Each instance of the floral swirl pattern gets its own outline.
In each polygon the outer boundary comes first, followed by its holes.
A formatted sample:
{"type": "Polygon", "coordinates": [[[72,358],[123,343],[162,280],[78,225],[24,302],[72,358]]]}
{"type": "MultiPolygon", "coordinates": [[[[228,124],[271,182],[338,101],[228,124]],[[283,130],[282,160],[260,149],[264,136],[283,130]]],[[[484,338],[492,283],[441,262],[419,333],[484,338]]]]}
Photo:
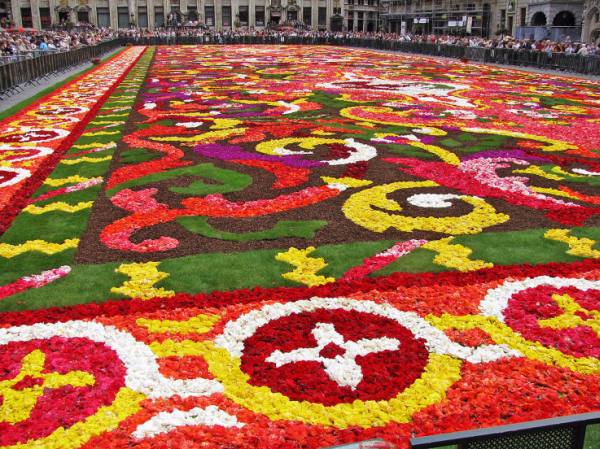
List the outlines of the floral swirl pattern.
{"type": "Polygon", "coordinates": [[[0,410],[0,449],[155,449],[181,447],[301,449],[322,447],[378,437],[407,449],[409,436],[456,431],[600,409],[600,197],[597,192],[600,170],[600,83],[426,58],[329,47],[265,46],[167,46],[126,49],[112,60],[5,120],[0,136],[0,410]]]}

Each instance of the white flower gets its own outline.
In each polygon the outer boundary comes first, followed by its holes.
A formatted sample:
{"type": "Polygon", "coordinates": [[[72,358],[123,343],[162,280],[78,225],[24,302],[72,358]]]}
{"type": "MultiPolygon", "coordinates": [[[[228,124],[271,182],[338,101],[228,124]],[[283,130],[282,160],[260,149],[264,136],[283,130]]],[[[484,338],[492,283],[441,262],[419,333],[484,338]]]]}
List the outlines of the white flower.
{"type": "Polygon", "coordinates": [[[214,405],[203,408],[196,407],[186,411],[182,411],[177,409],[170,412],[162,412],[156,415],[147,421],[139,425],[132,434],[133,438],[138,439],[153,437],[160,434],[167,433],[178,427],[200,425],[230,427],[242,428],[244,424],[239,422],[235,416],[231,415],[214,405]]]}

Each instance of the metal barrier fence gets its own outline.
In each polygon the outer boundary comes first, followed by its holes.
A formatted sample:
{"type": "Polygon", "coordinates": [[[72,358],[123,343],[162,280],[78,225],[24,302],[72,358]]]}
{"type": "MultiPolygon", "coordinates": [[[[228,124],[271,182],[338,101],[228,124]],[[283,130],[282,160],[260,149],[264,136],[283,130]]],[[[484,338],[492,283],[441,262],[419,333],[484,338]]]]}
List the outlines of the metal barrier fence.
{"type": "Polygon", "coordinates": [[[23,91],[26,86],[39,83],[41,79],[49,77],[58,73],[65,72],[73,67],[83,63],[89,62],[91,59],[96,58],[122,45],[122,40],[116,39],[99,43],[98,45],[82,47],[75,50],[64,52],[50,52],[39,55],[36,52],[36,57],[30,57],[11,62],[6,64],[0,65],[0,98],[10,95],[14,93],[23,91]]]}
{"type": "Polygon", "coordinates": [[[600,411],[580,414],[493,427],[414,438],[411,438],[411,449],[431,449],[445,447],[449,445],[457,445],[459,449],[504,449],[508,448],[531,449],[584,449],[584,445],[587,425],[596,424],[600,422],[600,411]]]}
{"type": "Polygon", "coordinates": [[[0,65],[21,61],[38,57],[43,56],[48,54],[52,54],[62,52],[58,49],[54,49],[42,50],[37,49],[35,50],[31,50],[23,53],[19,53],[14,55],[0,56],[0,65]]]}
{"type": "Polygon", "coordinates": [[[263,44],[334,45],[394,51],[433,56],[437,56],[469,60],[475,62],[504,64],[515,66],[522,66],[594,75],[600,75],[600,56],[582,56],[571,54],[558,53],[550,54],[542,52],[528,50],[494,49],[425,43],[402,42],[378,39],[350,38],[289,36],[280,37],[270,36],[200,36],[194,37],[180,36],[170,37],[132,38],[124,38],[122,42],[137,45],[187,45],[210,44],[263,44]]]}

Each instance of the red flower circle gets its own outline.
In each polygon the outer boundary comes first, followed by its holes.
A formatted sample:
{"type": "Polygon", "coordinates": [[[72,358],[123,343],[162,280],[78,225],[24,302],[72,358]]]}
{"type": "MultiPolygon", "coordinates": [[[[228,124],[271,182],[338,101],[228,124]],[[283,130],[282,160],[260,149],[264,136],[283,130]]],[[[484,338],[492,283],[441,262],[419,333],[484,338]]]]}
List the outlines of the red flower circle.
{"type": "Polygon", "coordinates": [[[600,357],[600,339],[591,327],[585,325],[585,322],[594,317],[585,311],[600,311],[600,291],[591,289],[586,291],[573,287],[558,288],[549,286],[540,286],[520,291],[512,296],[504,313],[506,323],[516,331],[529,340],[536,341],[546,346],[555,348],[567,354],[579,357],[600,357]],[[573,327],[564,319],[559,319],[559,327],[552,327],[546,320],[564,315],[565,310],[561,309],[555,298],[555,295],[564,296],[579,309],[573,314],[581,319],[573,327]]]}
{"type": "Polygon", "coordinates": [[[408,387],[421,375],[428,359],[428,352],[422,339],[417,339],[411,331],[391,319],[369,313],[336,309],[320,309],[313,312],[305,312],[276,319],[258,329],[255,334],[246,340],[244,353],[241,359],[241,369],[250,376],[249,383],[256,386],[265,386],[294,400],[316,402],[329,406],[341,403],[350,403],[356,400],[389,400],[408,387]],[[398,342],[396,350],[375,350],[365,355],[358,355],[353,360],[360,368],[362,379],[356,386],[342,385],[331,377],[326,370],[326,360],[344,356],[347,350],[346,343],[380,339],[384,337],[398,342]],[[295,361],[278,366],[269,359],[275,352],[287,353],[307,347],[315,359],[295,361]],[[314,332],[320,326],[327,326],[342,336],[342,341],[318,341],[314,332]]]}

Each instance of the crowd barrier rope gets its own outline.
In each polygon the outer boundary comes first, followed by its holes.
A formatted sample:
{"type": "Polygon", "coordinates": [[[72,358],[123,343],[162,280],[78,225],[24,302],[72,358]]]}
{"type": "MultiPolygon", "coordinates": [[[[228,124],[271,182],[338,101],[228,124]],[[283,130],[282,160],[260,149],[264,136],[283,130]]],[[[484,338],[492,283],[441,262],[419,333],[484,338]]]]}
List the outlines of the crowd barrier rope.
{"type": "Polygon", "coordinates": [[[13,56],[11,61],[0,65],[0,99],[18,92],[22,92],[27,86],[39,84],[42,80],[57,74],[63,73],[78,65],[89,62],[93,59],[101,57],[102,55],[123,45],[122,39],[112,39],[93,46],[86,46],[73,50],[61,52],[56,51],[38,52],[22,55],[13,56]]]}
{"type": "Polygon", "coordinates": [[[205,36],[183,36],[123,38],[124,43],[130,43],[134,45],[188,45],[211,44],[279,44],[302,45],[334,45],[402,52],[432,56],[446,57],[484,63],[492,63],[552,70],[556,70],[591,75],[600,75],[600,56],[585,56],[561,53],[550,53],[528,50],[498,49],[459,46],[429,43],[417,43],[378,39],[360,38],[315,37],[293,36],[228,36],[209,35],[205,36]]]}

